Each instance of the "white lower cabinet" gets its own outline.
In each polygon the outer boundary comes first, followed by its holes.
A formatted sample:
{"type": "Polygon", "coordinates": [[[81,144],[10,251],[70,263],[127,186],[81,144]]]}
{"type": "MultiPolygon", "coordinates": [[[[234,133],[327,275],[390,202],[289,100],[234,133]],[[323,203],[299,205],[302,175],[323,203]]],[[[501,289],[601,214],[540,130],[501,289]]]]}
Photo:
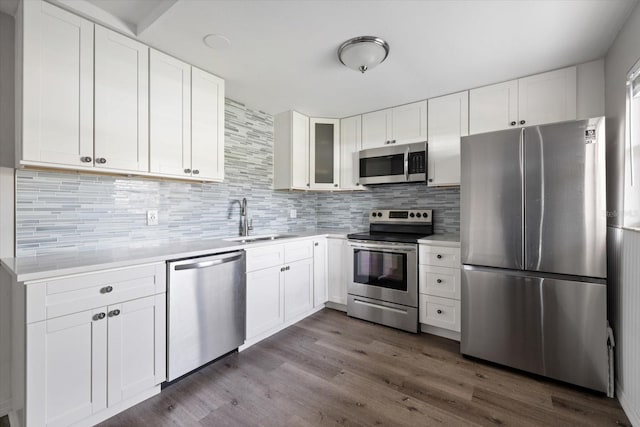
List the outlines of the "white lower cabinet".
{"type": "Polygon", "coordinates": [[[313,281],[314,299],[313,303],[314,307],[319,307],[324,305],[328,300],[328,276],[327,253],[327,239],[325,238],[314,239],[313,258],[314,256],[314,276],[313,281]]]}
{"type": "Polygon", "coordinates": [[[24,308],[14,319],[25,318],[23,326],[14,327],[14,342],[24,341],[23,354],[16,352],[15,369],[24,369],[24,410],[20,425],[31,426],[66,426],[75,424],[92,425],[112,416],[159,391],[159,384],[166,379],[166,268],[164,262],[158,264],[112,270],[35,283],[14,283],[15,301],[25,301],[24,308]],[[138,299],[127,299],[129,295],[139,295],[138,299]],[[19,331],[25,331],[22,338],[19,331]]]}
{"type": "Polygon", "coordinates": [[[419,321],[422,325],[422,331],[458,340],[460,336],[461,314],[461,283],[460,246],[459,242],[445,241],[434,241],[430,243],[420,243],[419,248],[419,321]]]}
{"type": "Polygon", "coordinates": [[[350,268],[352,261],[352,257],[348,241],[344,238],[327,238],[328,255],[327,259],[328,271],[328,301],[343,305],[347,304],[347,284],[350,279],[350,268]]]}
{"type": "Polygon", "coordinates": [[[316,292],[315,285],[318,280],[318,292],[321,293],[323,271],[326,271],[326,255],[321,248],[325,238],[317,238],[246,249],[247,259],[247,269],[246,284],[247,288],[246,319],[246,340],[242,350],[321,309],[324,305],[314,303],[316,292]]]}

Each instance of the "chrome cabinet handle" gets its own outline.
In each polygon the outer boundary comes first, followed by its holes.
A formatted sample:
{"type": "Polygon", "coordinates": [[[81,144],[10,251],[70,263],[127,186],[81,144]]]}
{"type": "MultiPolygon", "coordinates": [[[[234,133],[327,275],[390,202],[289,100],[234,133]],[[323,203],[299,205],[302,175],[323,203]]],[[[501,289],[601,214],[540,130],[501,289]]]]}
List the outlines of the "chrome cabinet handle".
{"type": "Polygon", "coordinates": [[[113,291],[113,287],[111,286],[106,286],[101,289],[101,293],[106,294],[104,293],[109,293],[113,291]]]}
{"type": "Polygon", "coordinates": [[[191,169],[187,168],[185,170],[184,168],[184,173],[190,174],[191,173],[191,169]]]}
{"type": "Polygon", "coordinates": [[[121,313],[119,309],[115,309],[117,310],[114,310],[110,312],[109,313],[109,317],[113,317],[117,316],[121,313]]]}
{"type": "Polygon", "coordinates": [[[90,163],[92,161],[92,157],[86,156],[80,158],[81,162],[88,163],[90,163]]]}
{"type": "Polygon", "coordinates": [[[104,319],[106,316],[106,314],[104,313],[98,313],[93,316],[93,320],[96,321],[104,319]]]}
{"type": "Polygon", "coordinates": [[[196,175],[200,173],[199,170],[195,169],[191,172],[195,175],[196,175]]]}
{"type": "Polygon", "coordinates": [[[95,159],[96,163],[101,164],[105,164],[107,162],[105,158],[97,158],[95,159]]]}

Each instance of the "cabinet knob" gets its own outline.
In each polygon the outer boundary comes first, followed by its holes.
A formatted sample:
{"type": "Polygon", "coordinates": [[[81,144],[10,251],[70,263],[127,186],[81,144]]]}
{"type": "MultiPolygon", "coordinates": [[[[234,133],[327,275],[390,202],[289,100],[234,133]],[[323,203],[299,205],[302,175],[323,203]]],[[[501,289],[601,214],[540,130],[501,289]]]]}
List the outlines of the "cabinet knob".
{"type": "Polygon", "coordinates": [[[516,121],[511,121],[510,124],[511,126],[515,126],[517,124],[516,121]]]}
{"type": "Polygon", "coordinates": [[[95,159],[96,163],[101,164],[105,164],[107,162],[105,158],[97,158],[95,159]]]}
{"type": "Polygon", "coordinates": [[[390,144],[390,141],[386,140],[388,141],[385,141],[385,144],[390,144]]]}
{"type": "Polygon", "coordinates": [[[524,120],[522,120],[519,122],[521,126],[522,125],[523,125],[527,122],[524,120]]]}
{"type": "Polygon", "coordinates": [[[310,183],[307,183],[306,186],[309,187],[310,187],[310,183]]]}
{"type": "Polygon", "coordinates": [[[184,173],[189,174],[191,173],[191,169],[187,168],[185,170],[184,168],[184,173]]]}
{"type": "Polygon", "coordinates": [[[98,313],[93,316],[93,320],[95,321],[103,319],[106,317],[105,313],[98,313]]]}
{"type": "Polygon", "coordinates": [[[113,291],[113,287],[111,286],[106,286],[101,289],[101,293],[109,293],[113,291]]]}
{"type": "Polygon", "coordinates": [[[338,187],[338,184],[334,184],[334,187],[338,187]]]}
{"type": "Polygon", "coordinates": [[[392,140],[391,143],[394,144],[396,143],[396,140],[392,140]]]}
{"type": "Polygon", "coordinates": [[[442,283],[442,280],[441,279],[437,279],[437,283],[442,283]]]}
{"type": "Polygon", "coordinates": [[[285,267],[281,267],[280,271],[283,272],[285,271],[285,267]]]}
{"type": "Polygon", "coordinates": [[[92,157],[86,156],[80,158],[81,162],[88,163],[90,163],[92,161],[92,157]]]}
{"type": "Polygon", "coordinates": [[[286,270],[289,271],[290,270],[290,266],[286,266],[286,270]]]}
{"type": "Polygon", "coordinates": [[[195,175],[199,174],[199,170],[195,169],[191,172],[195,175]]]}
{"type": "Polygon", "coordinates": [[[433,180],[434,179],[430,178],[429,177],[428,182],[433,182],[433,180]]]}
{"type": "Polygon", "coordinates": [[[357,181],[356,186],[360,186],[360,183],[358,182],[357,181]]]}
{"type": "Polygon", "coordinates": [[[109,314],[110,317],[114,317],[119,315],[120,314],[120,310],[118,309],[111,311],[109,314]]]}
{"type": "Polygon", "coordinates": [[[435,257],[437,257],[437,259],[441,259],[442,257],[443,256],[439,254],[435,257]]]}
{"type": "Polygon", "coordinates": [[[438,314],[442,314],[444,312],[440,309],[438,309],[437,312],[438,314]]]}
{"type": "Polygon", "coordinates": [[[319,244],[320,243],[316,242],[315,241],[314,246],[318,247],[316,246],[319,246],[319,244]]]}

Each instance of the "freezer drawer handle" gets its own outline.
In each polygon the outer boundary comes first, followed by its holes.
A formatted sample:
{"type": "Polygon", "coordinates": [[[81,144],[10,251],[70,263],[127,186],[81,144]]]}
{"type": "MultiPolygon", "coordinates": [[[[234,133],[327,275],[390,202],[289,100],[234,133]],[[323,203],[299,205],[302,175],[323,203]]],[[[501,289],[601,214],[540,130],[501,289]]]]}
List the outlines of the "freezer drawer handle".
{"type": "Polygon", "coordinates": [[[355,303],[375,308],[383,310],[385,310],[402,314],[407,314],[407,311],[399,309],[371,303],[357,299],[353,299],[355,303]]]}
{"type": "Polygon", "coordinates": [[[180,270],[184,270],[205,268],[230,262],[235,261],[241,258],[241,255],[234,255],[234,256],[226,258],[208,261],[201,262],[190,264],[176,265],[175,268],[176,271],[180,270]]]}

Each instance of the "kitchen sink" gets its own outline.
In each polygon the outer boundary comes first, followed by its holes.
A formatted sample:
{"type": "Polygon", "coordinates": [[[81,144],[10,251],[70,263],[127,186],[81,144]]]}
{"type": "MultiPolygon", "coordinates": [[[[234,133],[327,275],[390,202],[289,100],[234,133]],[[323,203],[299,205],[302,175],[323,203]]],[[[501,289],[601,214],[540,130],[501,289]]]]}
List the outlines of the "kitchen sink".
{"type": "Polygon", "coordinates": [[[222,239],[225,241],[243,243],[243,244],[248,243],[263,241],[276,240],[286,238],[296,237],[295,235],[289,234],[270,234],[266,235],[244,236],[222,239]]]}

